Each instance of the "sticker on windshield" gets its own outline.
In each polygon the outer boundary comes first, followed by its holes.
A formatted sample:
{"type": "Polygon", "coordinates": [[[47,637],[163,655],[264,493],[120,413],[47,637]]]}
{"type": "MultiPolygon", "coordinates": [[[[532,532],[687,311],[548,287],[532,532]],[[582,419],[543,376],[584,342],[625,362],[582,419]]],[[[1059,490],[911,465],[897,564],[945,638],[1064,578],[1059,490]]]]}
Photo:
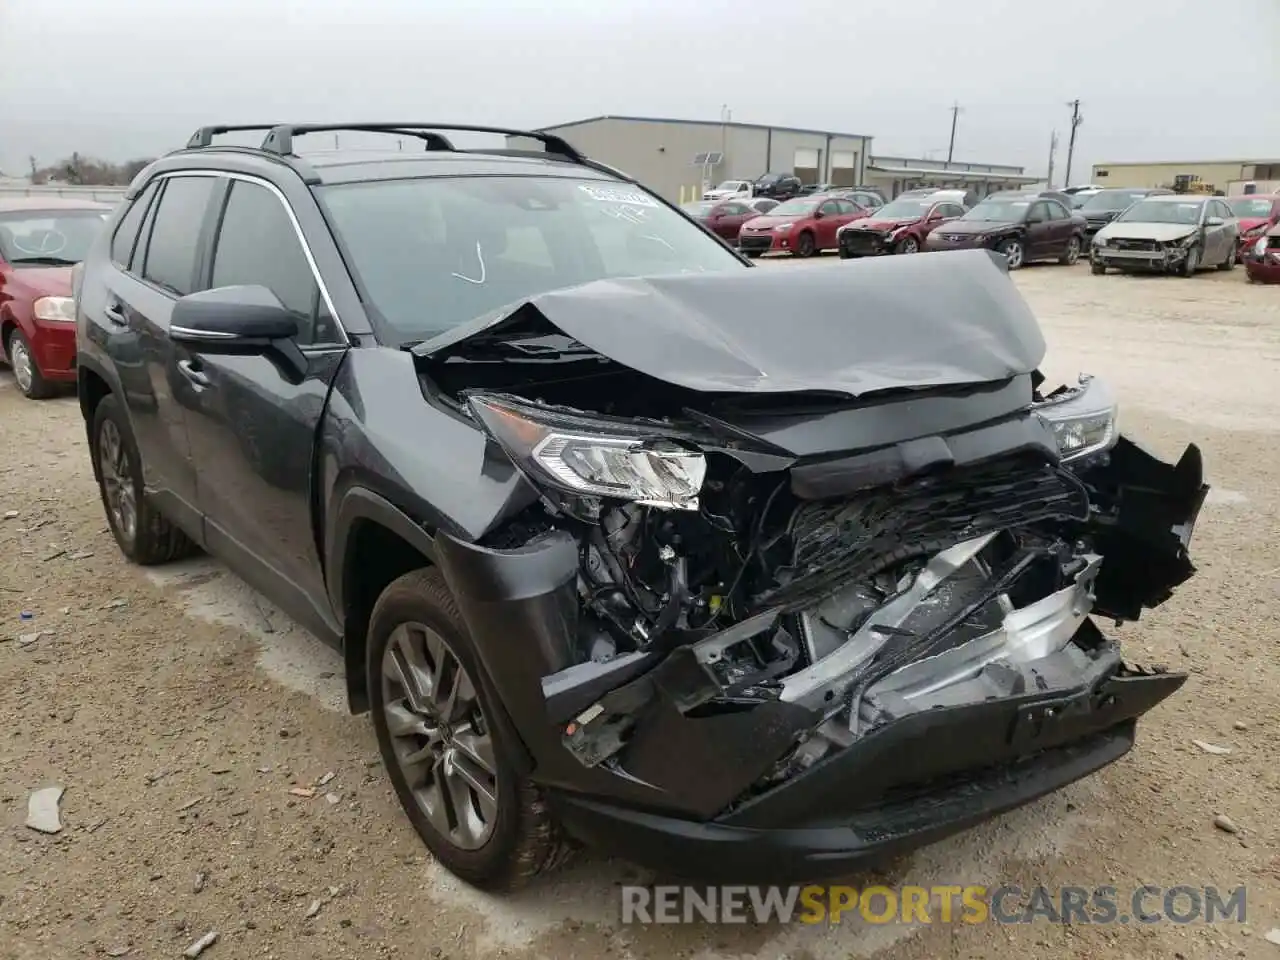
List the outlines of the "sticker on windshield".
{"type": "Polygon", "coordinates": [[[635,206],[651,207],[658,207],[657,202],[641,191],[625,188],[580,184],[579,189],[598,202],[623,204],[635,206]]]}

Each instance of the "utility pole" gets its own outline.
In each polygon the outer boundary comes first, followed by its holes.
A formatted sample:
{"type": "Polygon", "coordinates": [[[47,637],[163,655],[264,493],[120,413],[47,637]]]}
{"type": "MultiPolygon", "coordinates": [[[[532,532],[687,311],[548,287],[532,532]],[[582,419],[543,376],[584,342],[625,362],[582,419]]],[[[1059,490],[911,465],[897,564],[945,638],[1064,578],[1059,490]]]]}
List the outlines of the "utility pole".
{"type": "Polygon", "coordinates": [[[1058,146],[1058,136],[1055,129],[1051,134],[1051,139],[1046,180],[1048,189],[1054,189],[1054,184],[1053,177],[1055,164],[1056,150],[1058,146]]]}
{"type": "Polygon", "coordinates": [[[1071,172],[1077,129],[1083,121],[1080,112],[1081,100],[1075,99],[1067,104],[1072,110],[1071,125],[1066,163],[1066,169],[1063,186],[1068,188],[1071,184],[1071,172]]]}
{"type": "Polygon", "coordinates": [[[952,119],[949,144],[946,165],[949,168],[953,158],[954,149],[958,117],[961,108],[957,101],[951,109],[952,115],[952,119]]]}

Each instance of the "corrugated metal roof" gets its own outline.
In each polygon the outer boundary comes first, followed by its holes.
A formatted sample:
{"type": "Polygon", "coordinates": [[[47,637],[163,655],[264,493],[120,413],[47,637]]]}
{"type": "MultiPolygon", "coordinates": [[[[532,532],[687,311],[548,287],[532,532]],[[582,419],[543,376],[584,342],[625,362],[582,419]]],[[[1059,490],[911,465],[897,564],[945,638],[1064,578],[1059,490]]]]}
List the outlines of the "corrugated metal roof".
{"type": "Polygon", "coordinates": [[[599,115],[564,123],[538,128],[538,132],[552,132],[606,120],[614,120],[627,122],[676,124],[702,126],[768,130],[852,139],[871,140],[872,136],[862,134],[733,121],[708,120],[618,115],[599,115]]]}

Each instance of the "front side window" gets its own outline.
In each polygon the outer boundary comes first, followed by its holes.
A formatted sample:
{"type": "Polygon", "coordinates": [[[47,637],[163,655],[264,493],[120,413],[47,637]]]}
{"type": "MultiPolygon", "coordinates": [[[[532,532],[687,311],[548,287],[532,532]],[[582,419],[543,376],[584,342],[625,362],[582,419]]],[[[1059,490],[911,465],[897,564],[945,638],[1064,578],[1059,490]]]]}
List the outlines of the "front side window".
{"type": "Polygon", "coordinates": [[[59,209],[55,210],[23,210],[0,214],[0,258],[13,265],[42,266],[70,266],[82,261],[104,226],[104,211],[92,210],[59,209]]]}
{"type": "Polygon", "coordinates": [[[337,338],[336,331],[324,312],[317,282],[287,211],[278,197],[267,188],[258,184],[236,180],[231,184],[213,254],[211,286],[260,285],[270,290],[299,322],[298,343],[334,342],[337,338]]]}
{"type": "Polygon", "coordinates": [[[743,269],[743,263],[724,245],[637,186],[607,181],[543,177],[432,177],[323,186],[316,192],[377,322],[389,328],[379,334],[398,343],[431,338],[467,321],[547,291],[598,280],[668,273],[695,273],[743,269]]]}
{"type": "Polygon", "coordinates": [[[213,177],[178,176],[167,178],[154,217],[142,272],[143,278],[180,297],[193,292],[200,235],[206,211],[216,183],[213,177]]]}
{"type": "Polygon", "coordinates": [[[153,181],[134,201],[119,222],[111,247],[111,258],[114,263],[127,270],[130,265],[143,220],[152,201],[159,188],[159,181],[153,181]]]}

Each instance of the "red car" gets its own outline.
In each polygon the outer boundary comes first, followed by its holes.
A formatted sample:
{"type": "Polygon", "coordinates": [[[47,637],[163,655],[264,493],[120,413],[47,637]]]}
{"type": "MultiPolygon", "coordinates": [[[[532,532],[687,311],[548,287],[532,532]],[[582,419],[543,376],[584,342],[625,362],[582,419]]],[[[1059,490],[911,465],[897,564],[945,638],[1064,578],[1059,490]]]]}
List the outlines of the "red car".
{"type": "Polygon", "coordinates": [[[87,201],[34,197],[0,199],[0,345],[20,389],[30,399],[51,395],[57,383],[76,381],[75,315],[71,279],[72,267],[83,259],[102,229],[111,206],[87,201]]]}
{"type": "Polygon", "coordinates": [[[927,196],[895,199],[867,217],[849,224],[839,230],[837,238],[840,257],[844,259],[863,256],[900,253],[908,254],[920,251],[930,233],[945,222],[963,215],[968,208],[957,200],[927,196]]]}
{"type": "Polygon", "coordinates": [[[1271,228],[1280,222],[1280,195],[1259,195],[1255,194],[1229,197],[1225,200],[1238,221],[1239,237],[1236,260],[1243,261],[1246,249],[1253,244],[1271,228]]]}
{"type": "Polygon", "coordinates": [[[1244,261],[1249,282],[1272,283],[1280,283],[1280,224],[1272,227],[1261,237],[1255,237],[1245,251],[1244,261]]]}
{"type": "Polygon", "coordinates": [[[748,221],[742,228],[738,240],[739,249],[750,258],[769,252],[788,252],[804,258],[837,247],[836,233],[843,225],[868,215],[868,211],[847,198],[821,195],[794,198],[779,205],[767,214],[748,221]]]}
{"type": "MultiPolygon", "coordinates": [[[[701,201],[685,204],[682,208],[692,217],[700,221],[710,230],[727,241],[734,242],[738,240],[741,229],[746,222],[760,216],[761,212],[750,199],[731,199],[719,201],[701,201]]],[[[760,203],[767,203],[776,207],[777,201],[761,199],[760,203]]]]}

